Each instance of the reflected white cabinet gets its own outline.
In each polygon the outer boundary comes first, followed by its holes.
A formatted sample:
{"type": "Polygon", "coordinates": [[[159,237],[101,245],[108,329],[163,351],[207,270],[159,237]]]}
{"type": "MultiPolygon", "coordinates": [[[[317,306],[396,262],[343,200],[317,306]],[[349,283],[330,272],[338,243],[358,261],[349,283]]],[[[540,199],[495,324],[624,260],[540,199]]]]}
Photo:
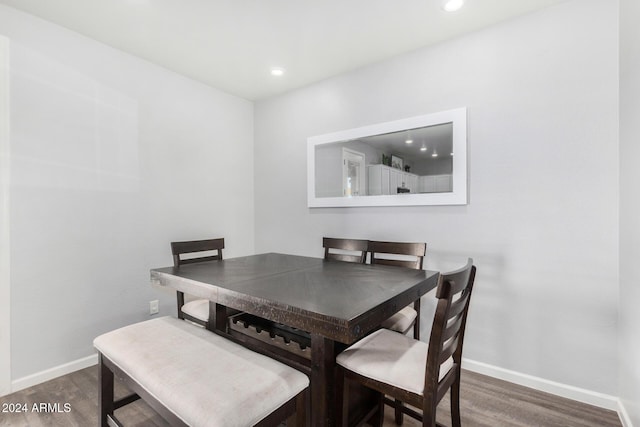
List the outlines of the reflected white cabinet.
{"type": "Polygon", "coordinates": [[[394,168],[390,168],[390,180],[389,178],[390,184],[389,183],[390,190],[390,194],[397,194],[397,188],[402,186],[402,172],[399,170],[394,168]]]}
{"type": "Polygon", "coordinates": [[[418,191],[421,193],[452,192],[452,175],[448,174],[442,175],[432,175],[420,176],[418,180],[418,191]]]}
{"type": "Polygon", "coordinates": [[[418,188],[418,176],[401,170],[384,165],[379,164],[377,165],[367,165],[368,195],[381,195],[398,194],[398,188],[405,189],[399,192],[411,193],[416,193],[418,188]]]}
{"type": "Polygon", "coordinates": [[[418,191],[418,176],[414,174],[409,173],[405,173],[406,186],[409,188],[411,193],[417,193],[418,191]]]}

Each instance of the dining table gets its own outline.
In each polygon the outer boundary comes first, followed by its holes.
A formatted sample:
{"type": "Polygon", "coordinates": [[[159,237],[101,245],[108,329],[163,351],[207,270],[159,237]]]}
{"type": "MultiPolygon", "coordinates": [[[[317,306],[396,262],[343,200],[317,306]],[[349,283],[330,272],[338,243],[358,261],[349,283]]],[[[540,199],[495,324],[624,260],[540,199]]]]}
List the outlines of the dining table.
{"type": "Polygon", "coordinates": [[[336,367],[335,358],[340,351],[380,327],[381,323],[437,286],[439,273],[435,271],[417,270],[399,267],[342,262],[313,257],[276,253],[265,253],[214,261],[151,269],[151,283],[210,301],[210,318],[208,328],[266,354],[276,354],[286,363],[288,358],[280,353],[273,353],[251,340],[240,339],[229,327],[229,308],[297,330],[304,331],[310,338],[310,354],[308,366],[297,362],[291,365],[305,369],[310,376],[310,426],[337,426],[335,397],[336,367]]]}

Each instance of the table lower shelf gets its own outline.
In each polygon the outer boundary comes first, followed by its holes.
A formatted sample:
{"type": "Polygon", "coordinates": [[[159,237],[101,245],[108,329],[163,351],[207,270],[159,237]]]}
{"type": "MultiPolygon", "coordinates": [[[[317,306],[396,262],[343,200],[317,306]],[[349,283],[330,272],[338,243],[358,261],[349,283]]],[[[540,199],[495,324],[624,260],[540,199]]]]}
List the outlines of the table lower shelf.
{"type": "Polygon", "coordinates": [[[234,332],[246,335],[254,339],[309,360],[311,359],[311,342],[310,335],[306,332],[270,321],[247,313],[239,313],[229,318],[229,323],[230,333],[234,332]]]}

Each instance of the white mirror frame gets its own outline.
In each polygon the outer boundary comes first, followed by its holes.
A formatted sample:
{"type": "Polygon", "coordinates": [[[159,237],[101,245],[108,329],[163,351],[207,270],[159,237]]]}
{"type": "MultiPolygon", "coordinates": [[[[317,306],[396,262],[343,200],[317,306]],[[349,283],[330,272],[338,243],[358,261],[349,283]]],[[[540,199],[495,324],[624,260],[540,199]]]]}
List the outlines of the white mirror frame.
{"type": "Polygon", "coordinates": [[[307,138],[307,159],[308,207],[355,207],[378,206],[409,206],[432,205],[466,205],[468,200],[467,181],[467,113],[466,108],[460,108],[382,123],[307,138]],[[453,126],[453,170],[452,185],[453,191],[444,193],[432,193],[342,197],[316,197],[315,178],[315,149],[317,145],[334,143],[383,134],[436,125],[451,122],[453,126]]]}

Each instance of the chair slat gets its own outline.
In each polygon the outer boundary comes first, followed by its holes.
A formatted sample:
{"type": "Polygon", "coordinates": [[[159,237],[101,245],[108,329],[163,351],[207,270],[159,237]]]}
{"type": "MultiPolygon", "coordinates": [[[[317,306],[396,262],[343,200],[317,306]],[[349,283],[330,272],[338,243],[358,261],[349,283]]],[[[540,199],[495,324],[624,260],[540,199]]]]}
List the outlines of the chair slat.
{"type": "Polygon", "coordinates": [[[440,364],[445,362],[448,359],[454,354],[458,347],[459,341],[460,336],[457,334],[443,345],[439,359],[438,359],[440,364]]]}
{"type": "Polygon", "coordinates": [[[368,245],[370,243],[366,240],[354,239],[330,238],[323,238],[324,256],[325,259],[347,262],[364,263],[366,258],[368,245]],[[332,251],[334,250],[357,252],[353,254],[332,251]]]}
{"type": "Polygon", "coordinates": [[[179,264],[181,265],[197,263],[201,262],[210,261],[220,260],[222,256],[218,255],[214,255],[210,256],[194,258],[180,259],[179,264]]]}
{"type": "Polygon", "coordinates": [[[357,263],[362,263],[362,261],[363,255],[337,254],[339,253],[330,253],[327,255],[325,255],[325,259],[330,259],[338,261],[357,263]]]}
{"type": "Polygon", "coordinates": [[[373,263],[380,265],[385,265],[415,269],[419,269],[419,260],[406,260],[386,259],[375,257],[375,261],[373,263]]]}
{"type": "Polygon", "coordinates": [[[463,316],[459,315],[459,316],[452,318],[453,322],[453,323],[448,324],[448,325],[445,329],[443,335],[443,342],[445,342],[450,339],[459,331],[462,324],[463,318],[463,316]]]}
{"type": "Polygon", "coordinates": [[[459,299],[451,304],[450,313],[450,317],[448,318],[452,318],[462,313],[465,308],[469,298],[469,293],[466,293],[459,299]]]}

